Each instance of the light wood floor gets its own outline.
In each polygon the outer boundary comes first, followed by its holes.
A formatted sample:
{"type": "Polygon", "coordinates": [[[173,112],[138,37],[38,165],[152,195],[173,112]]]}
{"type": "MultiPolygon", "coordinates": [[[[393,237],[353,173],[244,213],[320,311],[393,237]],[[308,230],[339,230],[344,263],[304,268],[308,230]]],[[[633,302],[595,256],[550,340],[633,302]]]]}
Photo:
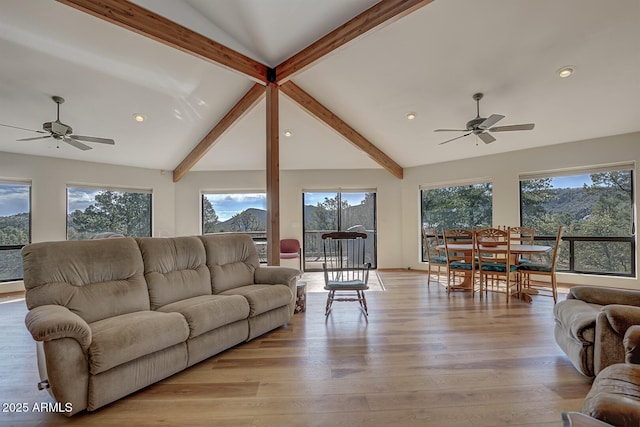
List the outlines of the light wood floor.
{"type": "MultiPolygon", "coordinates": [[[[355,303],[335,303],[333,312],[325,322],[324,312],[325,293],[308,293],[306,312],[295,315],[288,325],[209,359],[185,371],[92,413],[83,413],[71,418],[58,414],[0,412],[0,426],[33,426],[81,425],[86,426],[413,426],[561,426],[561,411],[578,410],[592,382],[578,373],[553,341],[552,298],[535,296],[532,305],[515,299],[507,308],[503,295],[490,295],[482,301],[472,299],[470,293],[456,292],[448,296],[444,288],[434,283],[427,287],[425,275],[412,272],[379,272],[386,291],[368,293],[370,315],[367,322],[355,303]]],[[[24,326],[25,301],[8,302],[0,298],[0,319],[2,343],[0,347],[0,401],[32,404],[51,401],[47,393],[36,389],[37,377],[33,341],[24,326]]]]}

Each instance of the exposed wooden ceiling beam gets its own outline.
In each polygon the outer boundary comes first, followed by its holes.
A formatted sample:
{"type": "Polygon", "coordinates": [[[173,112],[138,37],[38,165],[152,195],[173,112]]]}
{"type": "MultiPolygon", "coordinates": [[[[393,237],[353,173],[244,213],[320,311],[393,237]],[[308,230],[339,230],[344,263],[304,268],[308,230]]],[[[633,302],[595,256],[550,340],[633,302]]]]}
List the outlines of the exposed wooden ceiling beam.
{"type": "Polygon", "coordinates": [[[279,86],[281,91],[308,112],[326,124],[340,134],[356,147],[361,150],[397,178],[403,179],[403,168],[387,155],[359,133],[306,92],[294,83],[291,80],[279,86]]]}
{"type": "Polygon", "coordinates": [[[334,30],[291,57],[276,67],[276,78],[279,83],[283,83],[295,75],[330,53],[370,31],[393,22],[410,13],[432,2],[434,0],[383,0],[334,30]]]}
{"type": "Polygon", "coordinates": [[[173,181],[178,182],[208,151],[227,130],[255,106],[265,95],[265,86],[255,83],[251,88],[208,133],[184,159],[173,172],[173,181]]]}
{"type": "Polygon", "coordinates": [[[279,153],[279,87],[274,83],[269,83],[266,88],[266,157],[267,161],[266,168],[267,210],[266,216],[267,240],[267,264],[275,266],[280,265],[280,176],[279,153]]]}
{"type": "Polygon", "coordinates": [[[256,61],[219,43],[133,3],[126,0],[56,0],[62,3],[84,12],[160,42],[164,44],[200,58],[213,62],[240,73],[258,82],[267,83],[267,67],[256,61]]]}

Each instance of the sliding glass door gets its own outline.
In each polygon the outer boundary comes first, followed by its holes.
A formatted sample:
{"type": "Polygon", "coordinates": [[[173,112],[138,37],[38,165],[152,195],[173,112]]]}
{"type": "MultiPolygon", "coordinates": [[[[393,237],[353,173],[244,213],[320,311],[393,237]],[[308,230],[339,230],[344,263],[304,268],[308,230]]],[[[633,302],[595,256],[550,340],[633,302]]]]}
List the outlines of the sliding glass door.
{"type": "Polygon", "coordinates": [[[323,192],[303,192],[303,222],[304,230],[303,243],[304,271],[321,271],[323,258],[322,234],[333,231],[355,231],[367,233],[366,250],[366,262],[370,262],[373,268],[377,267],[376,256],[376,193],[371,191],[336,191],[332,192],[327,191],[323,192]]]}

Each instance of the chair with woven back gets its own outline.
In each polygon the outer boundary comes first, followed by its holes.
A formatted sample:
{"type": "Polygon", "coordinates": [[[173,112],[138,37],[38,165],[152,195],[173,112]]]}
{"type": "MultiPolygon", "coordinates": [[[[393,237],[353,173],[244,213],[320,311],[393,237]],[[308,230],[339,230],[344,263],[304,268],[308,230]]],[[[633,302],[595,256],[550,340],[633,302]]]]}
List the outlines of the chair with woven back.
{"type": "Polygon", "coordinates": [[[364,291],[369,289],[368,280],[371,263],[365,263],[365,254],[366,250],[365,241],[367,234],[356,232],[343,231],[322,234],[324,253],[323,267],[325,283],[324,289],[329,291],[325,311],[325,316],[329,316],[334,301],[350,301],[359,302],[361,308],[365,315],[368,316],[367,302],[364,291]]]}
{"type": "Polygon", "coordinates": [[[518,268],[511,254],[511,248],[510,227],[506,230],[491,227],[476,229],[474,235],[475,235],[476,255],[478,263],[480,290],[481,296],[483,291],[488,293],[488,279],[492,279],[492,289],[500,292],[504,289],[507,303],[509,302],[513,286],[518,287],[518,268]],[[504,282],[504,288],[502,286],[493,286],[497,282],[504,282]],[[495,250],[498,246],[501,250],[495,250]]]}
{"type": "Polygon", "coordinates": [[[429,287],[433,269],[436,268],[436,272],[438,283],[441,276],[441,272],[447,265],[447,259],[444,250],[438,249],[436,248],[440,243],[437,228],[423,227],[422,232],[424,249],[428,268],[428,279],[427,283],[429,287]]]}
{"type": "Polygon", "coordinates": [[[564,232],[564,228],[561,224],[557,231],[554,245],[549,262],[542,261],[540,262],[536,261],[522,262],[518,265],[518,271],[521,276],[526,275],[525,290],[533,289],[535,294],[545,295],[538,292],[546,290],[552,294],[546,296],[552,296],[555,304],[557,301],[557,288],[556,269],[558,260],[560,253],[560,246],[564,232]],[[531,275],[540,276],[546,276],[550,278],[550,284],[530,280],[531,275]]]}
{"type": "Polygon", "coordinates": [[[455,227],[454,229],[443,230],[443,237],[445,248],[445,255],[447,263],[447,294],[453,289],[459,287],[455,285],[456,277],[460,279],[460,283],[466,283],[468,287],[462,287],[462,289],[469,289],[474,293],[475,285],[475,276],[476,264],[474,260],[474,236],[472,231],[455,227]],[[462,251],[451,245],[464,244],[471,247],[471,251],[462,251]]]}

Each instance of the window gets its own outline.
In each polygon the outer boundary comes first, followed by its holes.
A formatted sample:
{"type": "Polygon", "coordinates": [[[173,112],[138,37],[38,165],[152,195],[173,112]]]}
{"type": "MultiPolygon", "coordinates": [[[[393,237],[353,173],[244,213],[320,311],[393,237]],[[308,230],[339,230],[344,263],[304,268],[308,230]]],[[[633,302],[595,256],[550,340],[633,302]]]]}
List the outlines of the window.
{"type": "Polygon", "coordinates": [[[252,236],[257,237],[266,238],[266,193],[207,193],[202,195],[202,230],[203,234],[207,233],[222,232],[249,232],[252,236]]]}
{"type": "Polygon", "coordinates": [[[10,182],[0,181],[0,282],[19,280],[23,279],[21,248],[25,245],[30,243],[30,183],[10,182]]]}
{"type": "MultiPolygon", "coordinates": [[[[474,226],[483,227],[492,226],[492,183],[477,183],[477,184],[421,189],[421,222],[423,227],[434,228],[441,232],[445,229],[461,228],[471,230],[474,226]]],[[[423,241],[422,250],[422,262],[426,262],[425,246],[423,241]]],[[[420,230],[420,238],[422,241],[422,230],[420,230]]]]}
{"type": "Polygon", "coordinates": [[[67,240],[81,240],[90,239],[98,233],[112,232],[122,234],[128,237],[150,237],[152,224],[151,209],[152,195],[150,191],[138,190],[121,190],[80,187],[67,187],[67,240]]]}
{"type": "Polygon", "coordinates": [[[635,276],[635,237],[633,189],[633,172],[631,166],[622,166],[586,170],[579,172],[534,175],[521,177],[520,186],[521,224],[535,229],[537,235],[552,237],[561,223],[565,229],[558,269],[570,272],[627,276],[635,276]]]}
{"type": "Polygon", "coordinates": [[[304,192],[303,197],[303,224],[304,229],[303,244],[304,271],[316,271],[322,269],[323,255],[323,246],[321,238],[322,234],[333,231],[356,231],[366,233],[367,237],[365,244],[365,261],[370,262],[372,268],[377,268],[376,253],[376,193],[372,191],[361,191],[339,192],[334,191],[330,192],[304,192]]]}

